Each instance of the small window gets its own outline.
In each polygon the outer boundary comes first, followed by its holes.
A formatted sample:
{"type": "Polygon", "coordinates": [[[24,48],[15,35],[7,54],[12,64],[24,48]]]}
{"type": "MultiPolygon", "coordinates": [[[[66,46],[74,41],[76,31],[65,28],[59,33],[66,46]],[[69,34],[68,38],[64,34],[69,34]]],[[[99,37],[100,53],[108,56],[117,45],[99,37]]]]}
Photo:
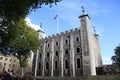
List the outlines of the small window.
{"type": "Polygon", "coordinates": [[[16,60],[13,61],[16,62],[16,60]]]}
{"type": "Polygon", "coordinates": [[[6,63],[4,63],[4,66],[6,66],[6,63]]]}
{"type": "Polygon", "coordinates": [[[77,68],[80,68],[80,59],[78,57],[77,62],[77,68]]]}
{"type": "Polygon", "coordinates": [[[47,53],[47,57],[49,57],[49,53],[47,53]]]}
{"type": "Polygon", "coordinates": [[[66,48],[65,53],[67,56],[69,52],[68,53],[68,49],[67,50],[66,48]]]}
{"type": "Polygon", "coordinates": [[[40,71],[41,65],[40,61],[39,64],[38,68],[40,71]]]}
{"type": "Polygon", "coordinates": [[[13,64],[13,67],[15,67],[15,64],[13,64]]]}
{"type": "Polygon", "coordinates": [[[7,61],[7,58],[5,58],[5,61],[7,61]]]}
{"type": "Polygon", "coordinates": [[[48,42],[48,46],[49,48],[49,44],[48,42]]]}
{"type": "Polygon", "coordinates": [[[11,64],[8,65],[11,66],[11,64]]]}
{"type": "Polygon", "coordinates": [[[78,46],[76,49],[77,54],[78,53],[80,53],[80,48],[78,46]]]}
{"type": "Polygon", "coordinates": [[[10,59],[10,63],[12,60],[13,59],[10,59]]]}
{"type": "Polygon", "coordinates": [[[68,40],[65,40],[65,43],[68,44],[68,40]]]}
{"type": "Polygon", "coordinates": [[[69,68],[68,61],[69,60],[65,60],[65,69],[68,69],[69,68]]]}
{"type": "Polygon", "coordinates": [[[58,51],[56,51],[56,56],[58,56],[58,51]]]}
{"type": "Polygon", "coordinates": [[[58,42],[56,42],[56,46],[58,46],[58,42]]]}
{"type": "Polygon", "coordinates": [[[77,36],[76,38],[76,42],[79,42],[79,38],[77,36]]]}
{"type": "Polygon", "coordinates": [[[2,58],[4,57],[0,57],[0,60],[4,59],[2,58]]]}
{"type": "Polygon", "coordinates": [[[49,69],[49,64],[50,63],[46,62],[46,69],[49,69]]]}
{"type": "Polygon", "coordinates": [[[59,62],[55,61],[55,69],[58,69],[58,63],[59,62]]]}
{"type": "Polygon", "coordinates": [[[40,59],[41,57],[41,52],[39,55],[40,59]]]}

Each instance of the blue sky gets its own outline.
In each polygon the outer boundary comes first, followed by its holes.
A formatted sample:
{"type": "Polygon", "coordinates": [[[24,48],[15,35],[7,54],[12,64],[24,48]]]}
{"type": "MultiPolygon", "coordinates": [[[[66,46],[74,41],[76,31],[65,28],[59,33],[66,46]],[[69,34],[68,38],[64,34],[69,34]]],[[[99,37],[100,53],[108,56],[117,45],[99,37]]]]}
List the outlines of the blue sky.
{"type": "Polygon", "coordinates": [[[53,4],[52,8],[48,7],[50,6],[43,5],[42,8],[38,9],[37,10],[30,13],[30,14],[26,17],[29,18],[31,23],[33,24],[35,29],[38,29],[41,22],[42,22],[42,28],[46,34],[47,36],[58,33],[57,32],[57,29],[56,20],[54,20],[52,19],[56,16],[55,15],[59,14],[59,32],[64,32],[64,31],[76,28],[79,28],[80,26],[79,18],[78,17],[82,14],[81,10],[81,6],[84,5],[85,9],[85,12],[90,15],[91,20],[91,24],[96,28],[96,32],[98,33],[100,37],[99,38],[100,43],[103,62],[105,64],[110,64],[112,63],[110,58],[114,53],[114,48],[120,44],[120,35],[119,37],[120,31],[120,0],[62,0],[61,2],[56,5],[53,4]]]}

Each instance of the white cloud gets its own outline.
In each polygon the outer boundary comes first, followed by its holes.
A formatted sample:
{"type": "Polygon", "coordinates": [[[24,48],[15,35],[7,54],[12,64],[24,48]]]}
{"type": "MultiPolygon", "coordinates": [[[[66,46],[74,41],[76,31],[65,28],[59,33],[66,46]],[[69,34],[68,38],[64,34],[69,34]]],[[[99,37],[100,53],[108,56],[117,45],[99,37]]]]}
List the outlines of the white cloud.
{"type": "Polygon", "coordinates": [[[37,30],[41,30],[39,25],[33,24],[30,19],[26,17],[25,20],[26,21],[28,26],[29,26],[37,31],[37,30]]]}

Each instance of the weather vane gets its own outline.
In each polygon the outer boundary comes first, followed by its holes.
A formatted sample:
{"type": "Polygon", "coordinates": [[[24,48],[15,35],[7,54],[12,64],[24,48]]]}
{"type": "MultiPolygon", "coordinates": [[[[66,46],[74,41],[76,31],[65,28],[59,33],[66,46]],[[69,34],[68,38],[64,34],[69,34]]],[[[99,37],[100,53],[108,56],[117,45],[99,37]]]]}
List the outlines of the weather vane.
{"type": "Polygon", "coordinates": [[[85,13],[84,6],[83,5],[81,6],[83,14],[85,13]]]}

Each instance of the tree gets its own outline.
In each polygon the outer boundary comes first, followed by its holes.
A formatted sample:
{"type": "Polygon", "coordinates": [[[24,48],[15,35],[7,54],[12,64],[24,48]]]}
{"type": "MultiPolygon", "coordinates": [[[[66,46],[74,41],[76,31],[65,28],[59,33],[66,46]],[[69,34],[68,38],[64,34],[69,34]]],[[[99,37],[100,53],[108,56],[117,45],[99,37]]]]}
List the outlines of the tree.
{"type": "Polygon", "coordinates": [[[13,51],[15,56],[19,59],[20,63],[20,67],[26,67],[25,61],[30,55],[30,51],[33,51],[35,54],[38,48],[39,48],[40,42],[40,41],[37,35],[37,32],[33,29],[27,26],[27,25],[24,19],[20,19],[19,24],[18,22],[17,27],[10,27],[9,34],[8,38],[9,37],[10,37],[8,41],[7,42],[9,48],[13,51]]]}
{"type": "Polygon", "coordinates": [[[14,24],[14,22],[19,20],[21,18],[26,18],[24,17],[32,11],[32,10],[36,10],[36,9],[41,7],[43,4],[48,5],[50,5],[51,8],[52,4],[52,3],[56,3],[55,4],[60,1],[62,0],[23,0],[25,1],[17,0],[0,0],[0,18],[1,20],[0,21],[2,21],[2,24],[6,23],[6,22],[10,24],[10,23],[14,24]]]}
{"type": "Polygon", "coordinates": [[[113,62],[114,63],[119,65],[120,67],[120,45],[116,47],[115,50],[115,55],[112,56],[111,59],[113,62]]]}
{"type": "Polygon", "coordinates": [[[9,27],[13,26],[16,27],[17,23],[21,18],[25,18],[31,11],[36,10],[36,9],[41,7],[43,4],[48,5],[51,7],[54,2],[55,4],[60,1],[62,0],[23,0],[25,1],[17,0],[0,0],[0,37],[2,40],[2,42],[0,42],[0,48],[2,48],[6,47],[6,40],[9,40],[8,33],[9,35],[9,27]]]}

